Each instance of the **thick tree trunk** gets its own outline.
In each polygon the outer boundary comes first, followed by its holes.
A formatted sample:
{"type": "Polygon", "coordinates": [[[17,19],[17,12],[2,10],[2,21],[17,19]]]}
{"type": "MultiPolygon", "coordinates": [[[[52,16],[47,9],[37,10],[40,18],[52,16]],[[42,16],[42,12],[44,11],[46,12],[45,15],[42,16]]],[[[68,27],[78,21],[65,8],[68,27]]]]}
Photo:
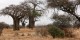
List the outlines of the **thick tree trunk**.
{"type": "Polygon", "coordinates": [[[35,27],[35,23],[34,18],[33,16],[29,16],[29,28],[34,28],[35,27]]]}
{"type": "Polygon", "coordinates": [[[16,31],[16,30],[20,30],[19,25],[19,19],[15,18],[13,19],[14,25],[13,30],[16,31]]]}
{"type": "Polygon", "coordinates": [[[29,28],[32,28],[32,30],[35,26],[35,19],[34,21],[35,16],[34,18],[35,14],[34,16],[36,5],[34,3],[33,13],[29,13],[29,28]]]}

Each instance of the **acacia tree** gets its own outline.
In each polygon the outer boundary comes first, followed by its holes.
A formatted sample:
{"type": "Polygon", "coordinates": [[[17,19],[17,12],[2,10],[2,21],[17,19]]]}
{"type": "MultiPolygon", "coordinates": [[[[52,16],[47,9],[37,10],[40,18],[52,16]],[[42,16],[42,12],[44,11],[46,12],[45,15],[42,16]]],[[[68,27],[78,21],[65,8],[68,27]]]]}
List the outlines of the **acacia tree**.
{"type": "Polygon", "coordinates": [[[63,15],[53,14],[55,15],[51,18],[55,20],[53,24],[55,26],[61,28],[66,28],[71,27],[70,21],[71,22],[72,21],[70,17],[68,16],[70,15],[63,15]]]}
{"type": "Polygon", "coordinates": [[[11,5],[8,7],[4,8],[1,12],[1,14],[8,15],[12,17],[13,19],[13,23],[14,25],[13,30],[15,31],[16,30],[20,30],[19,25],[20,18],[21,20],[26,14],[27,16],[27,11],[30,10],[26,7],[25,7],[18,5],[11,5]]]}
{"type": "Polygon", "coordinates": [[[24,5],[24,6],[28,4],[28,5],[30,8],[30,12],[28,14],[29,22],[29,26],[27,27],[32,28],[36,27],[35,26],[35,24],[36,18],[40,17],[42,13],[43,7],[42,10],[38,10],[37,7],[42,8],[38,5],[42,3],[40,2],[39,2],[36,0],[27,0],[29,1],[25,1],[24,3],[21,4],[24,5]],[[31,5],[33,6],[30,6],[31,5]]]}
{"type": "Polygon", "coordinates": [[[80,21],[80,17],[76,14],[77,7],[80,3],[80,0],[76,0],[75,2],[71,2],[68,0],[48,0],[48,6],[55,8],[59,8],[58,9],[68,13],[74,16],[80,21]]]}

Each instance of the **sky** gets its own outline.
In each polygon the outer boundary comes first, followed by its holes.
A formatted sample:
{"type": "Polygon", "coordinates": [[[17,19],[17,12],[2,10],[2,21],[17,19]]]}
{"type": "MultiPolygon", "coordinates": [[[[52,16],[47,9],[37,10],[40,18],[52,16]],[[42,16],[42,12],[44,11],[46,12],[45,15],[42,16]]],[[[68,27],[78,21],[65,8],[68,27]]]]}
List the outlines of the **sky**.
{"type": "MultiPolygon", "coordinates": [[[[22,2],[24,2],[24,0],[1,0],[0,3],[0,10],[1,10],[10,5],[13,4],[17,5],[21,3],[22,2]]],[[[34,24],[39,25],[46,25],[52,23],[52,19],[51,21],[50,16],[53,14],[47,13],[47,15],[45,15],[39,18],[39,21],[38,21],[34,24]]],[[[12,17],[11,17],[7,15],[5,16],[0,16],[0,22],[4,22],[10,25],[14,24],[13,23],[13,21],[12,17]]],[[[50,12],[51,12],[51,11],[50,10],[50,12]]]]}
{"type": "Polygon", "coordinates": [[[0,0],[0,10],[6,7],[7,6],[11,5],[12,4],[18,5],[19,4],[25,0],[0,0]]]}

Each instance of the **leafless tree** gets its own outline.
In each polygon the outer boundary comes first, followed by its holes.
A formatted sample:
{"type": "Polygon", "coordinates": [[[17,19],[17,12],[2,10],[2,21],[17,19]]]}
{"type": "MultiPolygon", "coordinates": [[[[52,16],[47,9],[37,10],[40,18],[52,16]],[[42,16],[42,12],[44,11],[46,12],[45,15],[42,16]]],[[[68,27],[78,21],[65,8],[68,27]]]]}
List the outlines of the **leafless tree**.
{"type": "Polygon", "coordinates": [[[11,5],[8,7],[4,8],[1,12],[1,14],[8,15],[12,17],[13,19],[14,25],[13,30],[19,30],[20,28],[19,27],[19,23],[20,19],[21,19],[26,15],[27,15],[29,9],[27,8],[29,7],[25,7],[21,5],[11,5]]]}

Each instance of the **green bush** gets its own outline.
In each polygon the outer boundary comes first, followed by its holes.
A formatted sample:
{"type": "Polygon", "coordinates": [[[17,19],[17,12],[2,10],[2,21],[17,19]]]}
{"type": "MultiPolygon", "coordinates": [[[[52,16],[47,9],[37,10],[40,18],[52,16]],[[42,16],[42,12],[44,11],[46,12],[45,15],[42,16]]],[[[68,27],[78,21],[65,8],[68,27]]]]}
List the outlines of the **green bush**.
{"type": "Polygon", "coordinates": [[[50,26],[48,29],[48,31],[53,38],[58,37],[62,37],[60,38],[64,37],[64,33],[65,35],[64,31],[63,31],[59,28],[58,27],[50,26]]]}

